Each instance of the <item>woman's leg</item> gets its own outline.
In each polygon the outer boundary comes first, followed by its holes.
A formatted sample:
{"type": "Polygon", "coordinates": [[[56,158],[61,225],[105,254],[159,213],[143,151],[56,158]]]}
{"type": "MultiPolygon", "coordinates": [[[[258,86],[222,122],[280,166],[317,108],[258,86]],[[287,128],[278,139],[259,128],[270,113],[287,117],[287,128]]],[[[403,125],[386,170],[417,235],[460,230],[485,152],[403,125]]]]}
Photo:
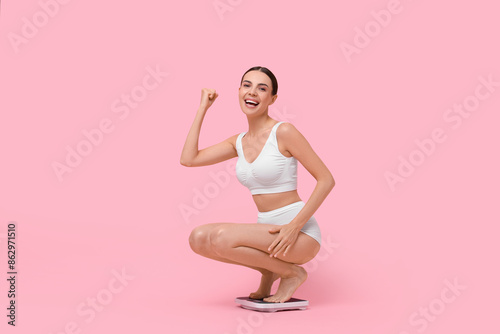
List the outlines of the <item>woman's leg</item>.
{"type": "Polygon", "coordinates": [[[303,264],[311,260],[316,255],[320,248],[319,243],[309,236],[303,233],[299,233],[297,240],[284,257],[282,251],[276,257],[270,258],[268,248],[277,237],[279,233],[270,233],[269,230],[277,225],[258,223],[218,223],[212,232],[210,239],[213,251],[219,256],[238,262],[267,269],[274,272],[280,271],[280,268],[289,268],[291,264],[303,264]],[[241,246],[244,246],[258,250],[268,255],[262,261],[252,260],[248,260],[226,253],[241,246]],[[270,262],[266,259],[275,260],[282,260],[278,262],[274,261],[270,262]]]}
{"type": "Polygon", "coordinates": [[[256,292],[250,293],[249,297],[255,299],[261,299],[270,296],[272,285],[279,277],[279,275],[266,269],[241,263],[227,259],[218,255],[214,251],[210,240],[210,236],[223,223],[212,223],[210,224],[200,225],[193,229],[189,237],[189,243],[192,250],[196,253],[208,258],[227,263],[245,266],[258,271],[262,274],[260,285],[256,292]]]}
{"type": "Polygon", "coordinates": [[[211,235],[220,225],[225,223],[212,223],[198,226],[193,229],[189,237],[189,243],[192,250],[196,253],[205,257],[216,260],[222,262],[240,265],[248,267],[256,270],[262,273],[266,273],[270,272],[266,269],[247,265],[230,260],[222,257],[216,254],[213,249],[211,242],[211,235]]]}
{"type": "Polygon", "coordinates": [[[316,240],[300,232],[297,239],[285,257],[282,253],[270,258],[268,248],[278,235],[278,233],[273,234],[269,233],[269,229],[275,226],[270,224],[252,223],[223,223],[216,227],[215,233],[210,234],[214,252],[219,256],[240,263],[250,266],[264,268],[279,275],[281,279],[280,285],[275,295],[264,299],[264,301],[275,302],[284,302],[290,299],[295,291],[307,278],[307,273],[303,268],[296,265],[305,263],[312,259],[317,253],[320,247],[316,240]]]}

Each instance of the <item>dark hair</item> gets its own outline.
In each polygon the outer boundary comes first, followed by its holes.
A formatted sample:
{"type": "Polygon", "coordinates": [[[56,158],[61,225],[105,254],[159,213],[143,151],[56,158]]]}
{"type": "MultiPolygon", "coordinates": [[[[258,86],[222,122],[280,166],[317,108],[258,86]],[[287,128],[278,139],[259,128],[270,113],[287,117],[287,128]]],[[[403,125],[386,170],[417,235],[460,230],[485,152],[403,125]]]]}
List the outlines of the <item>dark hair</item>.
{"type": "Polygon", "coordinates": [[[255,66],[246,71],[243,75],[241,80],[240,85],[242,84],[244,76],[249,72],[255,70],[260,71],[264,73],[271,79],[272,85],[272,94],[273,96],[277,94],[278,88],[278,83],[276,78],[274,75],[268,68],[260,66],[255,66]]]}

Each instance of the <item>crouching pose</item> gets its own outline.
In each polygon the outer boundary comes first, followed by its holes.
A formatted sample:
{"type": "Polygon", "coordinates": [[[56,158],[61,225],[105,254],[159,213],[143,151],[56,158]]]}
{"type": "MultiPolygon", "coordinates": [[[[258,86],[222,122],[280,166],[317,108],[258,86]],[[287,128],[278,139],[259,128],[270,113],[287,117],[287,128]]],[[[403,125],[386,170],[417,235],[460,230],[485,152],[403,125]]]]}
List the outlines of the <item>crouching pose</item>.
{"type": "Polygon", "coordinates": [[[201,102],[194,121],[190,129],[182,151],[180,164],[190,167],[212,165],[238,156],[236,171],[237,179],[249,189],[258,210],[256,223],[235,223],[223,222],[207,224],[195,227],[189,237],[189,243],[193,251],[205,257],[220,261],[249,267],[262,273],[260,285],[256,292],[251,293],[248,297],[269,302],[282,303],[289,300],[297,289],[307,279],[307,273],[301,265],[313,259],[321,248],[321,233],[318,223],[313,215],[336,184],[329,170],[313,150],[307,140],[291,123],[273,120],[268,114],[268,107],[276,101],[278,85],[275,77],[271,71],[264,67],[251,67],[242,77],[239,89],[239,104],[248,121],[248,131],[236,134],[217,144],[198,151],[198,141],[202,123],[206,113],[218,96],[214,89],[202,89],[201,102]],[[307,203],[303,202],[297,192],[297,160],[318,181],[307,203]],[[274,281],[280,278],[280,284],[275,294],[271,296],[271,289],[274,281]]]}

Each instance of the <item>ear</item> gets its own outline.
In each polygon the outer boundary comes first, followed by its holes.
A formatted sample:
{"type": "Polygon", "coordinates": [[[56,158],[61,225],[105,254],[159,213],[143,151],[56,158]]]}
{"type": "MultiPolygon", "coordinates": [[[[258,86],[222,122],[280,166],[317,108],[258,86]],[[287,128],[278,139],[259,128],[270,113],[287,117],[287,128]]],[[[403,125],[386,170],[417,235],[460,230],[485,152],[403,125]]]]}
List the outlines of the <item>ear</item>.
{"type": "Polygon", "coordinates": [[[268,104],[270,105],[273,104],[276,100],[278,97],[277,93],[276,95],[273,96],[271,101],[272,102],[268,104]]]}

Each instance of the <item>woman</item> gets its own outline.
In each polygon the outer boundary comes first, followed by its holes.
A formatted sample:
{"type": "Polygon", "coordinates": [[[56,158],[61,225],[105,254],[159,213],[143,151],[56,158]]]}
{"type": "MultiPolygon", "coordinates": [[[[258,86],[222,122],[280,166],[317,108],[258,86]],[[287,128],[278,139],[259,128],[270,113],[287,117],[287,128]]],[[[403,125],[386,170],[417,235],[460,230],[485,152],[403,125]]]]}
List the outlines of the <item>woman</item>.
{"type": "Polygon", "coordinates": [[[320,249],[321,241],[321,232],[313,214],[336,184],[329,170],[313,150],[302,134],[290,123],[276,121],[268,116],[268,107],[276,101],[278,85],[275,77],[269,69],[260,66],[250,68],[242,77],[239,89],[239,100],[240,106],[248,121],[249,130],[232,136],[217,144],[198,151],[198,142],[202,121],[207,111],[219,95],[212,89],[202,89],[201,103],[184,145],[180,161],[182,165],[190,167],[212,165],[238,156],[236,171],[238,180],[249,189],[258,210],[257,223],[214,223],[202,225],[194,228],[189,237],[189,243],[194,252],[214,260],[246,266],[263,273],[258,291],[250,294],[250,298],[263,300],[267,302],[287,302],[296,290],[307,279],[307,272],[300,266],[314,258],[320,249]],[[297,159],[318,182],[307,203],[303,202],[297,192],[297,159]],[[280,282],[278,289],[274,295],[270,295],[273,282],[279,278],[280,282]]]}

